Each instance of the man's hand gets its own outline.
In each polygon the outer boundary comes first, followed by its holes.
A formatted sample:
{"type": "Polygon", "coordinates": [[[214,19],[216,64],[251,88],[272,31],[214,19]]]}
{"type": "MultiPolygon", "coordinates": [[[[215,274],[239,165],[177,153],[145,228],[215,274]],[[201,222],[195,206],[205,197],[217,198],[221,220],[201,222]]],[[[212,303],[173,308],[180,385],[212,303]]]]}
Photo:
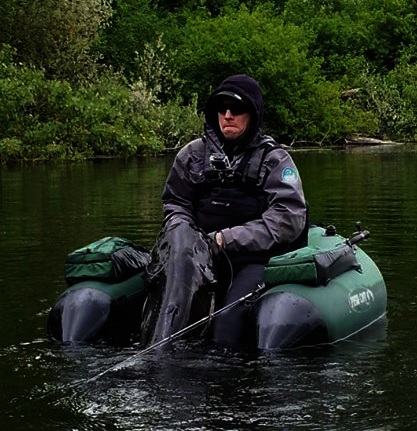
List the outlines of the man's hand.
{"type": "Polygon", "coordinates": [[[222,251],[223,249],[223,236],[221,232],[217,232],[212,232],[207,235],[209,239],[209,243],[213,256],[214,257],[218,257],[222,251]]]}
{"type": "Polygon", "coordinates": [[[223,248],[223,235],[220,231],[215,233],[215,241],[220,248],[223,248]]]}

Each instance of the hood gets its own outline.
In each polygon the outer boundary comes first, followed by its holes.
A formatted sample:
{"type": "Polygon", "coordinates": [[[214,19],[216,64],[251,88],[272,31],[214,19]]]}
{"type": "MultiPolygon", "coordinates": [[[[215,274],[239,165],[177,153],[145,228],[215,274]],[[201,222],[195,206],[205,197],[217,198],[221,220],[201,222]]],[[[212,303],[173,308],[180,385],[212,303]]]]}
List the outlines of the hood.
{"type": "Polygon", "coordinates": [[[205,117],[206,125],[213,129],[220,141],[224,139],[219,127],[218,118],[217,105],[221,99],[221,96],[226,96],[234,98],[246,104],[250,107],[251,117],[251,126],[249,131],[245,136],[244,140],[248,143],[256,136],[260,129],[263,118],[263,101],[261,89],[258,83],[252,78],[246,75],[241,74],[232,76],[224,80],[214,92],[208,98],[205,109],[205,117]]]}

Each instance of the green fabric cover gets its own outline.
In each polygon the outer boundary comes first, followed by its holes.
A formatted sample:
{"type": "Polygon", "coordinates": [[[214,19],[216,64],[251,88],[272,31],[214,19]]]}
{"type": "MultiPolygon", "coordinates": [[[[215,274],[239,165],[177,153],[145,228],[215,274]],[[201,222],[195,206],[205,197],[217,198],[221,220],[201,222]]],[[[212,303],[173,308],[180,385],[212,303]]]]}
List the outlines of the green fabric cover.
{"type": "Polygon", "coordinates": [[[74,251],[67,255],[64,267],[65,279],[70,286],[81,281],[88,280],[94,280],[103,281],[109,283],[120,282],[136,274],[144,268],[149,260],[149,252],[142,247],[134,244],[130,241],[126,239],[118,237],[106,237],[74,251]]]}
{"type": "Polygon", "coordinates": [[[265,268],[264,277],[265,284],[275,285],[291,283],[304,284],[312,286],[318,286],[327,284],[330,280],[351,269],[360,270],[360,266],[356,258],[354,247],[345,243],[328,249],[324,249],[313,246],[307,246],[280,256],[272,257],[265,268]]]}
{"type": "Polygon", "coordinates": [[[295,251],[271,258],[265,268],[264,276],[264,280],[266,284],[274,285],[290,283],[315,284],[317,280],[317,274],[314,256],[314,254],[320,251],[320,249],[316,247],[307,246],[295,251]]]}

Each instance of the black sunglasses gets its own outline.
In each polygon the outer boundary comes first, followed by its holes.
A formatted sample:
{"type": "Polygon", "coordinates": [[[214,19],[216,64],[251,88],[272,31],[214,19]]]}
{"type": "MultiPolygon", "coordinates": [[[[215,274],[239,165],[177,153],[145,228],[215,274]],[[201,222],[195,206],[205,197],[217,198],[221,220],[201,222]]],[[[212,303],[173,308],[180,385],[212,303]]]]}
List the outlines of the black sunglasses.
{"type": "Polygon", "coordinates": [[[245,104],[241,103],[236,103],[230,104],[224,103],[220,103],[218,106],[217,110],[220,114],[225,115],[228,109],[230,111],[231,115],[235,116],[237,115],[241,115],[250,111],[249,110],[248,108],[245,104]]]}

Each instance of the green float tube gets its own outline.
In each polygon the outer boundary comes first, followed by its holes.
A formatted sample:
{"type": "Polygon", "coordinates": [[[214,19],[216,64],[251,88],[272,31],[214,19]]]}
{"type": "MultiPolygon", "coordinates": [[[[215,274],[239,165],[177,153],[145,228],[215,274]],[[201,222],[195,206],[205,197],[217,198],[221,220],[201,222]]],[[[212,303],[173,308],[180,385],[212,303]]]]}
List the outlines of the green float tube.
{"type": "Polygon", "coordinates": [[[302,346],[336,342],[353,336],[385,319],[387,300],[386,288],[382,275],[373,260],[354,243],[369,236],[369,232],[359,231],[350,241],[336,234],[334,228],[310,227],[308,247],[286,255],[271,259],[265,271],[265,282],[272,287],[255,302],[254,309],[258,348],[265,349],[292,348],[302,346]]]}

